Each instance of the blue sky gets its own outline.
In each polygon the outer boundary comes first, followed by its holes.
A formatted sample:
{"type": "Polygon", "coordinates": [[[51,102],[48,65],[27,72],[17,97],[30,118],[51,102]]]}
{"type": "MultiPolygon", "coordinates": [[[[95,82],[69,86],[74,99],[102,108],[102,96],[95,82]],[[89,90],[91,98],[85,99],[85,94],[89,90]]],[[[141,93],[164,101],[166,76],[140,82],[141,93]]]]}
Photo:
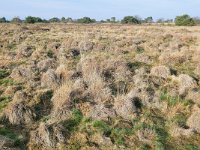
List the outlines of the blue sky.
{"type": "Polygon", "coordinates": [[[32,16],[36,16],[48,19],[52,17],[63,17],[61,16],[67,17],[78,18],[88,16],[92,18],[96,18],[98,20],[109,18],[114,16],[120,20],[123,16],[130,15],[138,15],[143,18],[148,16],[152,16],[156,19],[161,18],[173,18],[178,15],[184,14],[188,14],[192,16],[200,16],[200,0],[1,0],[0,4],[0,17],[4,16],[9,19],[16,16],[23,18],[30,15],[32,16]]]}

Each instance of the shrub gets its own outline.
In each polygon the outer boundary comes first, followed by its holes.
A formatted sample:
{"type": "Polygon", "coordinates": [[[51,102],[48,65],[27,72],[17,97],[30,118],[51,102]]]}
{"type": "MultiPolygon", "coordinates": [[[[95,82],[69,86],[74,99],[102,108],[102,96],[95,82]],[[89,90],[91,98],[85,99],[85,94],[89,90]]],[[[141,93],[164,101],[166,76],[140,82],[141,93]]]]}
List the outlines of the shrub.
{"type": "Polygon", "coordinates": [[[5,17],[1,17],[3,18],[0,18],[0,23],[6,23],[7,21],[5,17]]]}
{"type": "Polygon", "coordinates": [[[147,23],[152,23],[153,21],[153,17],[150,16],[150,17],[145,18],[144,22],[147,23]]]}
{"type": "Polygon", "coordinates": [[[116,17],[111,17],[110,21],[113,23],[116,23],[116,17]]]}
{"type": "Polygon", "coordinates": [[[19,17],[15,17],[10,21],[13,23],[21,23],[22,21],[19,17]]]}
{"type": "Polygon", "coordinates": [[[121,23],[128,24],[140,24],[141,22],[138,18],[131,16],[128,16],[124,17],[121,21],[121,23]]]}
{"type": "Polygon", "coordinates": [[[183,15],[181,16],[177,16],[175,19],[175,24],[178,26],[194,26],[195,24],[194,19],[193,21],[193,17],[192,19],[189,15],[183,15]]]}
{"type": "Polygon", "coordinates": [[[37,17],[28,16],[27,18],[26,16],[25,23],[34,23],[43,22],[43,20],[41,18],[37,17]]]}
{"type": "Polygon", "coordinates": [[[97,21],[94,19],[92,19],[88,17],[84,17],[77,20],[78,23],[84,23],[88,24],[89,23],[93,23],[97,21]]]}
{"type": "Polygon", "coordinates": [[[50,19],[49,18],[49,22],[60,22],[60,19],[55,17],[54,17],[50,19]]]}

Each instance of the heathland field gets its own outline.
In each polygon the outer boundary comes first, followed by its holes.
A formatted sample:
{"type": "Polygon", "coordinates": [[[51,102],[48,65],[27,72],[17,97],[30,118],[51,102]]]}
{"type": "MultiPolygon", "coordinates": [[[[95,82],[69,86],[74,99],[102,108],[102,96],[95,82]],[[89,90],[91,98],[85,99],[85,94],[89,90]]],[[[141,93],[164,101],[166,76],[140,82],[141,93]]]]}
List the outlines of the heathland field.
{"type": "Polygon", "coordinates": [[[95,24],[84,25],[80,24],[14,24],[0,24],[0,149],[56,150],[150,150],[200,150],[200,26],[182,27],[158,25],[139,25],[95,24]]]}

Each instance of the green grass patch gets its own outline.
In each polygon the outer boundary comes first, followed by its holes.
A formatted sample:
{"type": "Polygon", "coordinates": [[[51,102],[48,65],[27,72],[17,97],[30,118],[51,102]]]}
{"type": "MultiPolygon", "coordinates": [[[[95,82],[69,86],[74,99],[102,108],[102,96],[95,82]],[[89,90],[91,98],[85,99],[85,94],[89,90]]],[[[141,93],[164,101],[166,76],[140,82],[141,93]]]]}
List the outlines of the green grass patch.
{"type": "Polygon", "coordinates": [[[7,45],[7,48],[10,50],[14,50],[16,48],[16,44],[15,43],[11,43],[7,45]]]}
{"type": "Polygon", "coordinates": [[[54,54],[52,50],[48,50],[47,52],[47,56],[50,58],[53,58],[54,56],[54,54]]]}
{"type": "Polygon", "coordinates": [[[111,130],[111,134],[110,137],[114,140],[115,144],[120,145],[128,146],[127,145],[125,139],[126,136],[129,136],[133,134],[133,130],[129,128],[114,128],[111,130]]]}
{"type": "Polygon", "coordinates": [[[16,83],[12,80],[14,79],[0,79],[0,86],[7,86],[14,85],[16,83]]]}
{"type": "Polygon", "coordinates": [[[139,46],[138,46],[136,50],[136,53],[139,54],[143,53],[145,51],[143,47],[139,46]]]}
{"type": "Polygon", "coordinates": [[[11,98],[9,97],[0,97],[0,112],[4,111],[3,110],[11,100],[11,98]]]}
{"type": "Polygon", "coordinates": [[[78,127],[81,122],[83,118],[83,116],[81,112],[79,110],[75,109],[72,111],[72,117],[69,119],[63,122],[63,126],[70,132],[74,132],[78,130],[78,127]]]}
{"type": "Polygon", "coordinates": [[[185,150],[200,150],[200,145],[190,144],[185,144],[184,146],[185,150]]]}
{"type": "Polygon", "coordinates": [[[183,128],[187,127],[186,123],[188,115],[187,117],[187,115],[183,113],[180,113],[176,115],[172,118],[172,122],[173,122],[179,126],[179,127],[183,127],[183,128]]]}
{"type": "Polygon", "coordinates": [[[151,147],[149,146],[150,145],[145,144],[141,145],[139,149],[142,150],[151,150],[151,147]]]}
{"type": "Polygon", "coordinates": [[[2,79],[10,75],[10,72],[6,70],[0,69],[0,79],[2,79]]]}
{"type": "Polygon", "coordinates": [[[22,142],[22,137],[21,137],[9,129],[4,127],[0,128],[0,135],[1,135],[13,140],[14,142],[14,146],[19,147],[23,147],[24,145],[23,140],[22,142]]]}
{"type": "Polygon", "coordinates": [[[179,96],[171,96],[168,94],[166,93],[168,92],[161,92],[160,96],[160,100],[162,101],[166,101],[168,105],[168,106],[172,107],[178,104],[179,103],[181,103],[185,106],[192,106],[193,104],[194,103],[190,100],[183,99],[179,96]]]}
{"type": "Polygon", "coordinates": [[[160,96],[160,100],[164,101],[168,101],[167,102],[169,106],[174,106],[179,103],[181,99],[179,98],[181,97],[173,97],[164,92],[162,92],[160,96]]]}
{"type": "Polygon", "coordinates": [[[108,124],[103,121],[98,120],[93,122],[93,127],[97,129],[106,134],[107,133],[111,131],[111,128],[108,124]]]}

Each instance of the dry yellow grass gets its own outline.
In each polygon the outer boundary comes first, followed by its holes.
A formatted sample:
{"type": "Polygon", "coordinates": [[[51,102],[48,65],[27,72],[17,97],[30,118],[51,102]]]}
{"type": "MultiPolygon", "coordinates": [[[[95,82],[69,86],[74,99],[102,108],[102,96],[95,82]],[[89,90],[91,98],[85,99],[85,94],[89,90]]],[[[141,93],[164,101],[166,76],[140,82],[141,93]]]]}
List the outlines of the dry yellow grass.
{"type": "Polygon", "coordinates": [[[181,27],[156,25],[152,26],[144,25],[137,26],[131,25],[107,24],[92,24],[88,25],[74,24],[61,24],[0,24],[0,108],[1,118],[0,125],[6,126],[16,134],[22,133],[23,138],[19,140],[24,149],[58,149],[64,147],[68,149],[103,149],[140,149],[144,148],[157,149],[175,148],[184,149],[189,145],[193,147],[199,147],[199,135],[194,132],[199,132],[199,112],[191,108],[197,107],[199,110],[200,76],[199,70],[200,58],[200,27],[181,27]],[[87,138],[80,142],[80,136],[87,138]]]}

